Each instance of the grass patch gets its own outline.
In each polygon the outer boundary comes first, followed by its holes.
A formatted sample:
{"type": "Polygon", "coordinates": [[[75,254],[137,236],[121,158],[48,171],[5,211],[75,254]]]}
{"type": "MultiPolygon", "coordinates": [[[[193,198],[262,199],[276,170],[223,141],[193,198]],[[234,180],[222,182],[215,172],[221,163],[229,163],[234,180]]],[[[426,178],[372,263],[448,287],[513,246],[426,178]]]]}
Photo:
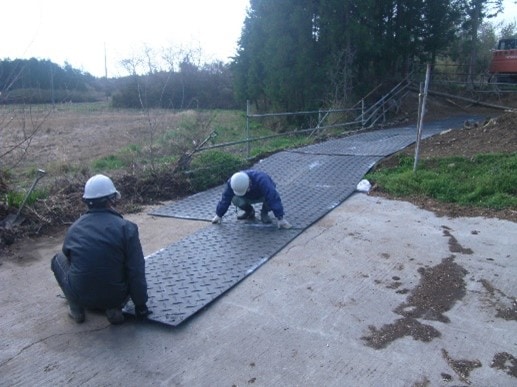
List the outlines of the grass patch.
{"type": "MultiPolygon", "coordinates": [[[[5,204],[9,207],[20,208],[28,192],[14,191],[8,191],[5,196],[5,204]]],[[[48,197],[48,192],[44,189],[34,189],[27,198],[26,205],[33,205],[36,201],[40,199],[44,199],[48,197]]]]}
{"type": "Polygon", "coordinates": [[[413,158],[405,155],[399,157],[399,165],[393,168],[380,169],[367,174],[366,178],[372,181],[385,191],[397,197],[418,196],[426,196],[442,202],[493,209],[516,208],[517,204],[517,154],[492,154],[478,155],[472,158],[454,157],[424,160],[420,162],[417,172],[413,172],[413,158]]]}
{"type": "Polygon", "coordinates": [[[247,163],[244,159],[234,155],[220,151],[207,151],[196,155],[192,160],[191,165],[191,169],[188,173],[192,188],[194,192],[205,190],[223,183],[235,172],[247,167],[247,163]]]}
{"type": "Polygon", "coordinates": [[[107,171],[120,169],[126,166],[125,162],[117,155],[111,155],[104,157],[94,161],[92,165],[94,171],[96,172],[103,171],[107,171]]]}

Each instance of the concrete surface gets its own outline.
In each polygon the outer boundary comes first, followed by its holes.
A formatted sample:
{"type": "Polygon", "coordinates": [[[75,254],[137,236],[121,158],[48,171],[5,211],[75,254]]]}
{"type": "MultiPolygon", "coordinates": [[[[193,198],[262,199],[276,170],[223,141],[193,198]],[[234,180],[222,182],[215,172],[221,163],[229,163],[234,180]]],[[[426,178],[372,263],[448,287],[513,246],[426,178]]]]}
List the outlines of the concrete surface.
{"type": "MultiPolygon", "coordinates": [[[[393,201],[357,193],[308,229],[249,277],[176,329],[155,323],[128,320],[123,326],[111,326],[102,314],[88,313],[86,322],[78,325],[68,318],[66,304],[49,268],[52,255],[61,247],[62,238],[38,239],[12,256],[2,258],[0,269],[0,386],[7,386],[142,386],[447,386],[517,386],[517,348],[516,302],[517,290],[517,224],[503,220],[476,218],[441,218],[405,202],[393,201]]],[[[217,227],[206,223],[138,214],[127,217],[138,223],[146,255],[202,227],[217,227]]]]}

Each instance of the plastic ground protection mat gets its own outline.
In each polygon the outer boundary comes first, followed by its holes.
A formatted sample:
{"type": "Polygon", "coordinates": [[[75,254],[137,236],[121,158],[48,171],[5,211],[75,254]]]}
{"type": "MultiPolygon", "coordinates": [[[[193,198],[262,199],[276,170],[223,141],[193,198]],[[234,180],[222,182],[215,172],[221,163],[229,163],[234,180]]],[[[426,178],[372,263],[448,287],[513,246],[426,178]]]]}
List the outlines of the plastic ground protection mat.
{"type": "MultiPolygon", "coordinates": [[[[149,293],[149,306],[153,313],[149,319],[169,325],[176,326],[200,310],[253,272],[306,228],[337,206],[353,193],[359,181],[377,161],[413,143],[416,137],[414,128],[408,127],[360,134],[299,149],[295,152],[280,152],[256,164],[253,168],[268,172],[276,182],[283,201],[286,217],[294,227],[289,230],[277,230],[274,224],[264,225],[257,221],[248,222],[236,221],[235,213],[230,210],[223,220],[223,224],[206,228],[145,258],[149,293]]],[[[224,186],[220,186],[155,210],[151,215],[207,220],[212,218],[224,186]]],[[[446,122],[432,126],[422,134],[423,138],[441,132],[446,122]]],[[[128,303],[125,312],[134,314],[134,307],[128,303]]]]}
{"type": "MultiPolygon", "coordinates": [[[[281,196],[286,219],[296,228],[306,228],[342,202],[355,191],[357,184],[368,171],[381,157],[371,156],[336,156],[307,154],[292,152],[280,152],[256,164],[252,168],[267,172],[277,184],[277,188],[281,196]]],[[[210,221],[215,213],[215,209],[224,189],[224,185],[215,188],[172,203],[154,210],[150,215],[210,221]]],[[[223,218],[223,223],[234,222],[243,223],[236,219],[235,207],[231,206],[228,212],[223,218]]],[[[255,205],[256,212],[260,212],[260,205],[255,205]]]]}
{"type": "MultiPolygon", "coordinates": [[[[254,167],[270,174],[276,182],[286,207],[286,214],[290,214],[288,198],[292,196],[299,197],[300,191],[290,192],[299,189],[299,177],[310,171],[318,178],[313,181],[319,181],[322,176],[333,178],[333,184],[340,180],[349,189],[355,187],[362,177],[377,161],[394,153],[410,145],[416,141],[416,125],[359,133],[342,138],[300,148],[292,152],[281,152],[259,162],[254,167]],[[341,159],[334,168],[325,168],[325,156],[361,156],[353,159],[341,159]],[[318,155],[318,159],[297,157],[292,154],[297,153],[318,155]],[[337,172],[336,177],[328,174],[337,172]],[[346,176],[350,172],[352,176],[346,176]]],[[[191,196],[182,200],[154,210],[150,215],[199,220],[209,220],[213,217],[216,206],[225,187],[221,186],[191,196]]],[[[461,115],[451,119],[436,121],[424,124],[422,138],[429,137],[449,128],[460,127],[467,120],[479,120],[481,117],[461,115]]]]}
{"type": "MultiPolygon", "coordinates": [[[[149,316],[150,320],[173,326],[178,325],[214,300],[249,275],[303,231],[298,229],[282,230],[262,225],[244,227],[229,223],[203,229],[178,242],[156,252],[146,257],[146,271],[149,299],[147,305],[153,313],[149,316]]],[[[123,309],[127,313],[134,314],[134,306],[130,303],[123,309]]]]}
{"type": "Polygon", "coordinates": [[[395,130],[390,130],[376,131],[357,134],[334,140],[312,145],[296,150],[301,153],[318,154],[346,155],[365,156],[387,156],[396,152],[406,147],[416,141],[413,131],[399,129],[395,130]]]}
{"type": "MultiPolygon", "coordinates": [[[[304,147],[296,150],[303,153],[340,155],[373,156],[388,156],[416,142],[417,133],[415,126],[404,126],[406,127],[393,128],[359,133],[338,139],[304,147]]],[[[462,127],[464,122],[468,120],[480,120],[479,116],[466,116],[462,115],[454,118],[435,121],[427,124],[423,123],[421,138],[424,139],[437,134],[445,130],[452,128],[462,127]]]]}
{"type": "MultiPolygon", "coordinates": [[[[237,221],[234,211],[229,210],[221,225],[213,225],[146,257],[146,272],[149,298],[148,305],[152,311],[151,320],[174,326],[178,325],[234,286],[280,250],[304,230],[342,202],[355,191],[357,183],[378,159],[377,157],[335,156],[280,152],[257,164],[253,167],[270,173],[275,181],[281,194],[287,219],[294,227],[289,230],[278,230],[274,223],[266,225],[258,221],[237,221]]],[[[182,217],[181,214],[188,214],[188,219],[211,220],[224,186],[214,189],[191,196],[159,210],[160,216],[182,217]]],[[[124,309],[128,313],[134,313],[134,307],[130,304],[124,309]]]]}

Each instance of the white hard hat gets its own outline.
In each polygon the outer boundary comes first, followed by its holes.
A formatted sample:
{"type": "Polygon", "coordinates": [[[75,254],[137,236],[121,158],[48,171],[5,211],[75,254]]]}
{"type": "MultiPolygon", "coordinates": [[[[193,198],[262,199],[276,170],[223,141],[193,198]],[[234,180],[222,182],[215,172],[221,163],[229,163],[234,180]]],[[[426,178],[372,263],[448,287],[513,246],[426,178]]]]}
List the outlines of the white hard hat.
{"type": "Polygon", "coordinates": [[[106,176],[101,174],[97,174],[89,179],[86,183],[84,190],[83,199],[89,200],[92,199],[97,199],[107,197],[116,194],[116,198],[120,199],[121,195],[116,189],[111,179],[106,176]]]}
{"type": "Polygon", "coordinates": [[[233,175],[232,176],[230,180],[230,185],[235,195],[240,196],[244,196],[246,193],[249,187],[250,181],[249,176],[244,172],[238,172],[233,175]]]}

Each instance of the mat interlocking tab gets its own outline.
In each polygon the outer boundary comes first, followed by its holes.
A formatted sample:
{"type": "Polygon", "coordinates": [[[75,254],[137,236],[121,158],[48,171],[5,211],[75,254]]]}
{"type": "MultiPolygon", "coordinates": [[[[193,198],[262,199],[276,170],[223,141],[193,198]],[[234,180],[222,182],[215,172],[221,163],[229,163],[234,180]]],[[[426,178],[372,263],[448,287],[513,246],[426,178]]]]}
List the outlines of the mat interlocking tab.
{"type": "MultiPolygon", "coordinates": [[[[416,141],[416,128],[410,126],[362,133],[305,147],[291,151],[280,152],[258,162],[253,168],[267,172],[275,181],[283,203],[286,218],[294,227],[288,230],[278,230],[275,224],[264,225],[257,221],[236,221],[236,212],[230,208],[221,225],[211,225],[146,257],[146,270],[149,298],[148,305],[153,312],[149,319],[169,325],[176,326],[200,310],[253,272],[308,227],[341,203],[354,192],[359,181],[380,159],[400,150],[416,141]]],[[[196,194],[153,211],[151,215],[209,221],[214,216],[216,206],[225,188],[221,186],[196,194]]],[[[446,121],[439,121],[425,125],[422,139],[452,127],[459,127],[465,120],[477,118],[464,116],[446,121]]],[[[134,307],[129,303],[125,309],[125,313],[134,313],[134,307]]]]}

